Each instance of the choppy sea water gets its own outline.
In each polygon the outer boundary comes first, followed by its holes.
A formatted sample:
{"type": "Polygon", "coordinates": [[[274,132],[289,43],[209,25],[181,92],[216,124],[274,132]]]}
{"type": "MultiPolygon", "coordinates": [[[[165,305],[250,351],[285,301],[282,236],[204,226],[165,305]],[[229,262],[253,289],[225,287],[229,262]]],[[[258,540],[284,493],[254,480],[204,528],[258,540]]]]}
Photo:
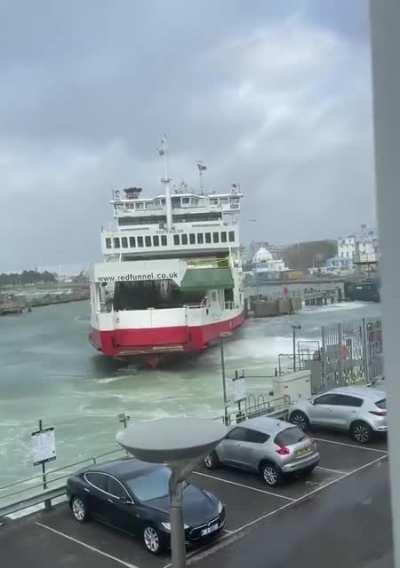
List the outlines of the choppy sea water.
{"type": "MultiPolygon", "coordinates": [[[[219,348],[213,348],[200,355],[159,370],[137,370],[122,363],[108,360],[96,353],[87,341],[89,306],[86,302],[64,304],[35,309],[32,313],[0,318],[0,485],[38,472],[32,467],[30,450],[31,434],[36,428],[38,419],[42,419],[45,426],[54,426],[56,430],[57,450],[56,467],[113,449],[116,432],[119,428],[118,414],[124,412],[139,420],[181,415],[206,417],[222,415],[222,394],[219,348]]],[[[291,325],[298,322],[302,327],[297,338],[306,340],[318,337],[321,326],[366,317],[380,317],[380,305],[356,302],[332,306],[306,308],[301,314],[268,319],[249,320],[225,345],[227,376],[233,376],[235,369],[244,369],[252,378],[248,380],[249,390],[262,391],[268,387],[269,380],[264,377],[273,374],[279,353],[290,353],[292,348],[291,325]]]]}

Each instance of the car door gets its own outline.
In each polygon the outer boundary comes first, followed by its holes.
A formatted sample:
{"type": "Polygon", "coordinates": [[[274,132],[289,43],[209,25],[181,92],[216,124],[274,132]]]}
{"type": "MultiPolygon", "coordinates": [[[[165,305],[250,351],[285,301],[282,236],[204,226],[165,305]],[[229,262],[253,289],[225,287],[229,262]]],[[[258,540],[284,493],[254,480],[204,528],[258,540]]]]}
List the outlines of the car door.
{"type": "Polygon", "coordinates": [[[87,472],[84,476],[87,483],[87,498],[89,505],[91,514],[96,517],[106,522],[109,514],[110,497],[107,492],[108,486],[108,476],[101,472],[87,472]]]}
{"type": "Polygon", "coordinates": [[[139,515],[136,505],[131,495],[127,491],[125,487],[118,479],[113,476],[109,476],[107,490],[108,496],[106,508],[108,512],[107,516],[110,523],[117,528],[126,532],[135,533],[138,531],[139,515]]]}
{"type": "Polygon", "coordinates": [[[344,394],[337,394],[334,403],[334,408],[332,412],[332,425],[336,428],[345,429],[347,430],[352,420],[356,417],[358,412],[358,408],[362,405],[363,401],[361,398],[344,394]]]}
{"type": "Polygon", "coordinates": [[[336,406],[336,401],[337,395],[333,393],[328,393],[323,395],[322,395],[315,398],[309,410],[309,417],[312,424],[323,426],[333,426],[335,422],[335,417],[334,413],[336,406]]]}
{"type": "Polygon", "coordinates": [[[241,467],[243,462],[242,453],[243,447],[247,440],[247,429],[241,426],[237,426],[231,430],[220,444],[217,451],[220,461],[232,466],[241,467]]]}
{"type": "Polygon", "coordinates": [[[243,469],[258,470],[259,463],[265,455],[265,451],[263,451],[263,446],[270,436],[266,433],[248,428],[246,428],[246,439],[239,444],[237,455],[237,462],[243,469]]]}

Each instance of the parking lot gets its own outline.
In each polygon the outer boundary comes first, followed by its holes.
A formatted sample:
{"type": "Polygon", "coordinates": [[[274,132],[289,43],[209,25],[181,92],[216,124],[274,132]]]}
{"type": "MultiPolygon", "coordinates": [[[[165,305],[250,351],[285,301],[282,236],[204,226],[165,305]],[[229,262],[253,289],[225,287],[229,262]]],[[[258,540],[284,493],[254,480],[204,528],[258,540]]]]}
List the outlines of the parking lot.
{"type": "MultiPolygon", "coordinates": [[[[367,446],[358,446],[345,436],[322,432],[312,432],[321,453],[321,463],[310,477],[294,479],[275,489],[268,489],[261,479],[253,475],[223,468],[211,471],[199,466],[192,476],[192,481],[220,497],[226,505],[227,514],[225,530],[221,537],[208,545],[188,552],[188,562],[202,567],[221,566],[265,566],[267,557],[269,567],[287,566],[289,560],[301,566],[312,560],[315,565],[336,566],[339,561],[342,566],[362,564],[366,559],[376,561],[377,550],[386,563],[370,566],[391,566],[391,536],[390,505],[386,440],[381,439],[367,446]],[[339,559],[349,555],[349,565],[339,559]],[[309,556],[317,553],[319,560],[309,556]]],[[[0,541],[2,564],[8,568],[38,567],[111,568],[122,566],[130,568],[166,568],[171,566],[169,556],[153,557],[144,550],[140,542],[97,523],[78,524],[72,517],[65,502],[47,513],[43,512],[20,520],[8,523],[0,529],[0,541]]]]}

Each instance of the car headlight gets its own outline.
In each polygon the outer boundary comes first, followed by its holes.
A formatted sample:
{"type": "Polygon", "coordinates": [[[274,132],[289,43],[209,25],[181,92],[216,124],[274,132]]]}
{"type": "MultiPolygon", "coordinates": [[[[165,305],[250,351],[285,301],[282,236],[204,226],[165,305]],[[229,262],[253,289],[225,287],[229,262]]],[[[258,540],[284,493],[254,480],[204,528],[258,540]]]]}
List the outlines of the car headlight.
{"type": "Polygon", "coordinates": [[[221,514],[223,510],[224,506],[222,502],[220,500],[218,503],[218,514],[221,514]]]}
{"type": "MultiPolygon", "coordinates": [[[[171,530],[171,526],[170,522],[161,522],[161,525],[166,531],[170,532],[171,530]]],[[[184,528],[185,530],[189,528],[189,525],[185,524],[184,523],[184,528]]]]}

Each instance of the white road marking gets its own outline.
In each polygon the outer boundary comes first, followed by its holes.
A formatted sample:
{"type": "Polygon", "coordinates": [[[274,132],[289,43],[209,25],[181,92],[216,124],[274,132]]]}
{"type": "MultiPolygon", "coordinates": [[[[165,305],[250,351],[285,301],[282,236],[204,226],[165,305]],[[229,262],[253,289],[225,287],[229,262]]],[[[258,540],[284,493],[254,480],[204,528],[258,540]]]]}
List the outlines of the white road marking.
{"type": "Polygon", "coordinates": [[[224,479],[213,475],[207,474],[200,472],[192,471],[193,474],[197,475],[218,481],[228,484],[236,486],[250,490],[279,498],[284,499],[291,502],[295,501],[295,499],[284,495],[265,490],[251,486],[245,484],[224,479]]]}
{"type": "Polygon", "coordinates": [[[384,454],[388,454],[388,451],[370,447],[349,443],[341,442],[323,438],[313,436],[312,438],[317,441],[329,443],[336,445],[353,448],[366,451],[376,452],[384,454]]]}
{"type": "Polygon", "coordinates": [[[347,472],[334,469],[324,467],[320,466],[318,466],[315,468],[324,471],[326,471],[332,473],[343,475],[343,474],[347,473],[347,472]]]}
{"type": "MultiPolygon", "coordinates": [[[[211,554],[234,543],[245,530],[262,521],[274,515],[279,512],[289,508],[315,494],[319,493],[328,487],[333,485],[385,459],[387,456],[383,455],[349,472],[343,474],[339,477],[326,483],[315,489],[310,491],[289,503],[287,503],[249,522],[244,524],[230,533],[222,537],[218,543],[204,551],[196,554],[195,551],[188,564],[202,559],[211,554]]],[[[163,568],[169,568],[173,565],[169,564],[163,568]]]]}
{"type": "Polygon", "coordinates": [[[77,539],[66,534],[47,525],[40,522],[35,522],[36,525],[60,536],[94,552],[102,556],[110,559],[118,563],[126,568],[139,568],[139,567],[130,563],[124,561],[97,548],[77,539]]]}

